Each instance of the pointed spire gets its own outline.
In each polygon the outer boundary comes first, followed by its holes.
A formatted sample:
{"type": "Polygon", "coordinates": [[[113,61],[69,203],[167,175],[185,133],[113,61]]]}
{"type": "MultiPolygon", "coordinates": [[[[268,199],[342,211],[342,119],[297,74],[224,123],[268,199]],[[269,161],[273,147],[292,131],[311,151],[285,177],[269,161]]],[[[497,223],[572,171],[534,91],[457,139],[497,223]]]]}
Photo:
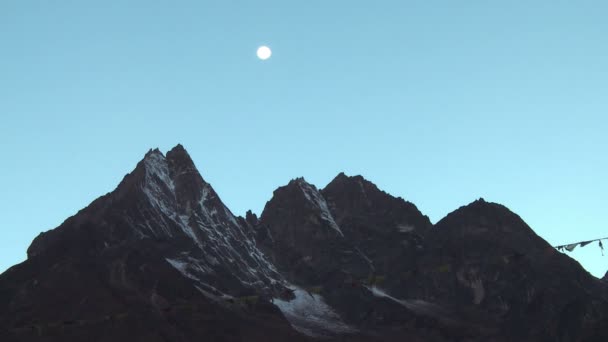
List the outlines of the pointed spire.
{"type": "Polygon", "coordinates": [[[179,144],[167,152],[166,156],[171,168],[179,173],[189,171],[194,171],[198,172],[189,154],[181,144],[179,144]]]}
{"type": "Polygon", "coordinates": [[[245,218],[246,222],[253,227],[257,226],[259,222],[257,215],[250,210],[247,210],[245,218]]]}
{"type": "Polygon", "coordinates": [[[374,183],[370,182],[360,175],[351,176],[347,176],[344,172],[341,172],[321,191],[325,193],[325,192],[342,191],[346,189],[355,189],[359,192],[364,192],[368,191],[377,192],[381,192],[374,183]]]}

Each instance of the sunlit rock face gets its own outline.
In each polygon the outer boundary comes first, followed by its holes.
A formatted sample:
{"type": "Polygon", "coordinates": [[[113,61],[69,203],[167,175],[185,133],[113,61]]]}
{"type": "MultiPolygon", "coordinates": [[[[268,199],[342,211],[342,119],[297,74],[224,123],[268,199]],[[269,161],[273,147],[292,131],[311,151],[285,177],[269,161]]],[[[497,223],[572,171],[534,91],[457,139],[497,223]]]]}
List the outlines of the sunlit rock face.
{"type": "Polygon", "coordinates": [[[321,190],[299,177],[276,190],[259,217],[250,211],[243,218],[233,214],[202,176],[184,148],[180,144],[165,154],[151,149],[113,191],[97,199],[55,229],[38,235],[28,250],[28,260],[0,275],[0,341],[192,341],[196,340],[239,341],[604,341],[608,333],[608,284],[585,273],[578,263],[553,249],[518,216],[503,206],[480,199],[454,211],[434,225],[410,202],[384,192],[363,177],[340,174],[321,190]]]}

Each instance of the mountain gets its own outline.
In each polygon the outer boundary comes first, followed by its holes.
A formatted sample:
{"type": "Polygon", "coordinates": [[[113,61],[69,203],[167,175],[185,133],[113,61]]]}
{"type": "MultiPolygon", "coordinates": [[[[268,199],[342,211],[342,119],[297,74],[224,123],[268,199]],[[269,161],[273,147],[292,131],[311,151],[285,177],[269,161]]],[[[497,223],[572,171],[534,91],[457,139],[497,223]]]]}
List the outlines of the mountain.
{"type": "Polygon", "coordinates": [[[350,177],[341,173],[321,190],[299,177],[276,189],[259,217],[250,211],[243,217],[235,216],[200,174],[185,149],[180,144],[165,154],[151,149],[115,190],[101,197],[57,227],[36,237],[28,250],[28,260],[0,274],[0,341],[17,341],[305,341],[604,341],[608,336],[608,284],[587,274],[578,263],[553,249],[518,216],[503,206],[480,199],[451,213],[434,225],[410,202],[388,194],[361,176],[350,177]]]}

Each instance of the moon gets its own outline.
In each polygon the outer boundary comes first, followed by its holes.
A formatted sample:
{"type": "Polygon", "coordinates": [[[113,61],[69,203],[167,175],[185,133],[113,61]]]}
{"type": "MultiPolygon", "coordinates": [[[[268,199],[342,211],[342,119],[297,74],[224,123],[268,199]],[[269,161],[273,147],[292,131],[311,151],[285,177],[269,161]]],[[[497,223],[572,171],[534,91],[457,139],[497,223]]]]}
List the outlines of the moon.
{"type": "Polygon", "coordinates": [[[262,60],[266,60],[270,58],[272,54],[272,53],[271,49],[267,46],[260,46],[257,50],[257,57],[262,60]]]}

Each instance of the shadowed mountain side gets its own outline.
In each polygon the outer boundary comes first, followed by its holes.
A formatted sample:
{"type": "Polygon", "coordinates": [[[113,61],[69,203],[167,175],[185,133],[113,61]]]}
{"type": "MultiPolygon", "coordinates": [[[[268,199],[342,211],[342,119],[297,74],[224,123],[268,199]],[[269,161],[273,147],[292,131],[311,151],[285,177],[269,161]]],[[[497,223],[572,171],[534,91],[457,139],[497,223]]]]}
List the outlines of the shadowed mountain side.
{"type": "Polygon", "coordinates": [[[579,264],[552,248],[519,217],[502,205],[479,200],[460,208],[434,225],[411,203],[382,191],[361,176],[350,177],[341,173],[321,191],[300,177],[277,189],[259,217],[249,211],[244,218],[234,216],[200,174],[185,149],[180,144],[164,155],[158,149],[150,150],[114,191],[101,197],[51,231],[40,234],[29,247],[27,260],[0,275],[0,337],[2,341],[231,341],[437,341],[604,341],[608,333],[608,284],[589,275],[579,264]]]}

